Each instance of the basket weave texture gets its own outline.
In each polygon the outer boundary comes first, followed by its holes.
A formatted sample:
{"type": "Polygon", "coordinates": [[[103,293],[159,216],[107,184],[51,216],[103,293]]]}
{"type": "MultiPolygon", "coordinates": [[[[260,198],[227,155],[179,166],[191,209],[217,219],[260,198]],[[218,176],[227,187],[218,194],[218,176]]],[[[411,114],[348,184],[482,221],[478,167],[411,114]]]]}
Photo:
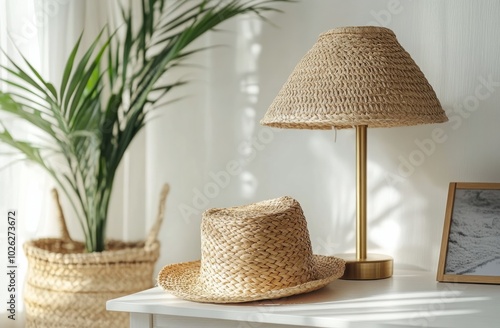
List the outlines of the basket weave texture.
{"type": "Polygon", "coordinates": [[[93,253],[85,253],[84,243],[71,240],[68,233],[58,200],[57,192],[53,191],[59,209],[58,214],[62,229],[62,238],[45,238],[28,241],[23,246],[29,263],[24,295],[26,310],[26,327],[83,328],[87,327],[106,328],[120,328],[129,326],[129,317],[127,313],[106,311],[106,301],[115,298],[152,287],[154,267],[160,252],[160,245],[157,238],[164,212],[164,204],[169,189],[166,184],[160,196],[160,206],[157,219],[150,232],[146,241],[136,242],[108,241],[106,251],[93,253]]]}
{"type": "Polygon", "coordinates": [[[297,65],[270,106],[261,123],[268,126],[299,129],[338,129],[351,128],[356,125],[366,125],[370,127],[392,127],[444,122],[448,120],[434,91],[420,69],[411,57],[402,47],[391,30],[386,28],[361,26],[337,28],[321,34],[315,44],[305,55],[297,65]]]}
{"type": "Polygon", "coordinates": [[[178,297],[197,302],[232,303],[279,298],[312,291],[319,289],[343,275],[345,264],[344,260],[330,256],[313,255],[305,217],[299,203],[293,198],[286,196],[251,204],[232,208],[210,209],[203,213],[201,228],[201,260],[168,265],[161,270],[157,278],[159,286],[178,297]]]}

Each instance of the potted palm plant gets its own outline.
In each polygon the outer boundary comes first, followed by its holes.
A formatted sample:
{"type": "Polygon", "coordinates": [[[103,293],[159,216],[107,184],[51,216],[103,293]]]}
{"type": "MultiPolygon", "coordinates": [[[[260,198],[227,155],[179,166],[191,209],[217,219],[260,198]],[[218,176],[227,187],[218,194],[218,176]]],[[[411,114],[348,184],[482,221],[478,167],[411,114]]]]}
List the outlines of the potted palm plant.
{"type": "MultiPolygon", "coordinates": [[[[143,0],[140,13],[125,8],[121,9],[124,23],[120,31],[103,30],[89,47],[82,49],[81,38],[77,41],[66,62],[60,85],[56,86],[43,78],[27,60],[21,63],[11,61],[11,67],[1,67],[10,77],[0,80],[9,91],[0,91],[0,110],[28,123],[46,138],[40,143],[17,138],[2,124],[0,141],[12,147],[27,160],[40,166],[51,176],[66,198],[79,222],[85,240],[80,243],[72,241],[64,228],[61,238],[35,240],[24,245],[30,267],[28,274],[25,298],[29,326],[100,327],[122,327],[127,318],[105,312],[104,300],[149,287],[152,282],[152,271],[160,250],[156,237],[159,222],[149,242],[132,243],[110,243],[106,241],[106,227],[109,204],[116,172],[126,151],[136,135],[145,125],[150,114],[169,91],[187,83],[183,81],[166,83],[162,78],[197,50],[188,47],[198,38],[229,18],[246,13],[253,13],[261,16],[264,12],[276,10],[271,4],[290,0],[175,0],[143,0]],[[115,285],[117,281],[125,281],[128,275],[130,280],[120,286],[115,285]],[[136,25],[133,15],[140,15],[140,22],[136,25]],[[140,271],[143,275],[133,275],[140,271]]],[[[167,190],[163,190],[158,219],[163,215],[162,206],[167,190]]],[[[64,218],[60,210],[59,215],[64,227],[64,218]]]]}

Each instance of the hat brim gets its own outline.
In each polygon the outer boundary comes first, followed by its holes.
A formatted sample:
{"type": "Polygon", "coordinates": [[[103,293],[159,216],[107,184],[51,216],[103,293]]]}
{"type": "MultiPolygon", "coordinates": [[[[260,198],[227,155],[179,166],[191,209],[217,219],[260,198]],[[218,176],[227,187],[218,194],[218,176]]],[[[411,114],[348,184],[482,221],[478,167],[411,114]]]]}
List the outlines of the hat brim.
{"type": "Polygon", "coordinates": [[[341,259],[331,256],[313,255],[313,260],[316,273],[314,279],[308,282],[294,286],[276,290],[272,290],[264,293],[258,293],[251,290],[236,295],[216,294],[206,288],[200,278],[200,261],[187,262],[169,265],[166,266],[159,272],[157,280],[159,286],[165,290],[178,297],[184,299],[197,302],[214,303],[236,303],[279,298],[310,292],[321,288],[342,276],[345,268],[345,261],[341,259]]]}

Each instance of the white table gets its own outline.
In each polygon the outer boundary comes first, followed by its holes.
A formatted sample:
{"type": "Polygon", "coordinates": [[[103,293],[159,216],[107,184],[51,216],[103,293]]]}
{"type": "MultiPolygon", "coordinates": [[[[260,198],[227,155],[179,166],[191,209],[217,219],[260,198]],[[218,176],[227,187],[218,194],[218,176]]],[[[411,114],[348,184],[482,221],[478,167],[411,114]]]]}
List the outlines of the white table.
{"type": "Polygon", "coordinates": [[[132,328],[160,327],[202,327],[233,328],[268,327],[272,328],[297,327],[428,327],[479,328],[500,327],[500,285],[461,284],[455,283],[439,283],[435,281],[435,273],[416,271],[397,271],[392,278],[372,281],[357,281],[337,280],[320,290],[307,294],[299,295],[283,299],[228,305],[205,304],[186,301],[177,298],[158,288],[154,288],[107,302],[107,310],[130,312],[132,328]]]}

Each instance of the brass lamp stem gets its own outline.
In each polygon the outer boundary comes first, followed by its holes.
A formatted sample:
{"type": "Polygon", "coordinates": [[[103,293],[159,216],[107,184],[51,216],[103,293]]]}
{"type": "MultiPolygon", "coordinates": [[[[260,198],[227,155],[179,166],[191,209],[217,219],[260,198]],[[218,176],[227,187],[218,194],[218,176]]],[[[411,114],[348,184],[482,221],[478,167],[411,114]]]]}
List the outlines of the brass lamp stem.
{"type": "Polygon", "coordinates": [[[366,260],[367,256],[367,187],[367,125],[358,125],[356,128],[356,150],[357,172],[357,200],[356,233],[356,258],[358,261],[362,260],[366,260]]]}
{"type": "Polygon", "coordinates": [[[385,255],[375,254],[367,254],[367,125],[360,125],[356,127],[356,141],[357,185],[356,198],[357,202],[356,213],[356,254],[342,254],[336,255],[346,260],[345,272],[342,279],[364,280],[369,279],[381,279],[391,277],[393,273],[393,261],[391,257],[385,255]]]}

